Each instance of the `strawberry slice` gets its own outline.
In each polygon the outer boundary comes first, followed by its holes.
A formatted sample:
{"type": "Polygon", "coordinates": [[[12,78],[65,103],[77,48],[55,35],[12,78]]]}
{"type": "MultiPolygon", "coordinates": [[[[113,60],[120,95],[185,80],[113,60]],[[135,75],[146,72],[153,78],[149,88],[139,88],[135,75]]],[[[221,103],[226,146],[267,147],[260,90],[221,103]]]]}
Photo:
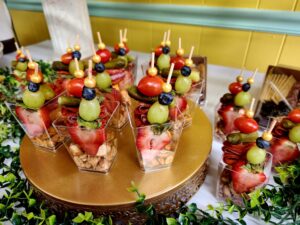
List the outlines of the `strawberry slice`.
{"type": "Polygon", "coordinates": [[[147,126],[138,128],[137,129],[136,145],[139,151],[150,150],[160,150],[164,149],[166,145],[168,145],[171,141],[171,135],[169,131],[162,132],[161,134],[157,135],[153,132],[150,126],[147,126]]]}
{"type": "Polygon", "coordinates": [[[262,172],[257,172],[251,171],[247,168],[246,167],[246,162],[244,161],[239,161],[233,165],[231,173],[233,186],[234,191],[238,194],[251,192],[253,189],[259,185],[263,184],[266,180],[266,175],[262,172]]]}
{"type": "Polygon", "coordinates": [[[291,162],[295,160],[300,157],[300,152],[296,144],[290,141],[288,138],[283,137],[278,139],[276,138],[274,138],[271,144],[270,150],[273,155],[273,165],[277,165],[283,163],[291,162]]]}
{"type": "Polygon", "coordinates": [[[219,128],[221,128],[224,134],[229,134],[236,130],[238,130],[237,129],[234,123],[235,119],[239,118],[239,117],[243,116],[244,112],[240,110],[239,112],[235,111],[234,106],[232,105],[222,105],[220,109],[218,111],[219,116],[220,114],[221,119],[220,123],[218,123],[219,126],[223,126],[219,128]]]}
{"type": "Polygon", "coordinates": [[[119,83],[122,79],[123,80],[126,74],[126,70],[124,69],[110,69],[106,71],[110,74],[112,80],[112,84],[114,85],[119,83]]]}
{"type": "Polygon", "coordinates": [[[147,119],[147,114],[149,109],[151,105],[149,104],[141,103],[135,108],[134,113],[134,115],[135,123],[137,127],[148,125],[149,125],[149,123],[147,119]]]}
{"type": "Polygon", "coordinates": [[[42,135],[46,129],[50,127],[51,123],[51,121],[48,110],[44,107],[38,110],[32,110],[23,108],[20,106],[16,106],[15,111],[17,116],[24,126],[28,135],[31,137],[36,137],[42,135]]]}
{"type": "Polygon", "coordinates": [[[77,117],[72,116],[74,117],[69,117],[67,121],[67,128],[73,142],[79,146],[84,152],[92,156],[96,155],[100,146],[104,143],[106,139],[105,130],[105,123],[102,119],[102,124],[100,128],[95,129],[91,129],[80,127],[77,122],[77,117]]]}
{"type": "Polygon", "coordinates": [[[184,112],[187,108],[187,103],[188,105],[186,98],[184,97],[175,97],[176,106],[169,109],[169,113],[170,117],[172,120],[176,120],[179,115],[184,112]]]}

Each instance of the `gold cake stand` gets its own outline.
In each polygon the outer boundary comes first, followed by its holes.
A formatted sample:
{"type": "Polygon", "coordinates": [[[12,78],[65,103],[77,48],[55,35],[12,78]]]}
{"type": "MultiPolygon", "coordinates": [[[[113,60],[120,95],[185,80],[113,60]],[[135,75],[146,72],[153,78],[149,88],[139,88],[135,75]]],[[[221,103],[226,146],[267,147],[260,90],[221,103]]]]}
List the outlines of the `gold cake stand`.
{"type": "Polygon", "coordinates": [[[72,212],[92,211],[96,215],[111,215],[115,221],[121,221],[126,223],[129,221],[133,224],[140,224],[144,217],[136,212],[135,207],[136,196],[126,190],[133,180],[138,187],[140,192],[146,194],[147,198],[146,203],[150,203],[154,205],[159,213],[169,214],[177,210],[182,203],[186,203],[199,188],[204,181],[207,171],[207,160],[211,149],[212,139],[212,128],[208,119],[201,109],[196,108],[193,117],[193,121],[192,125],[184,129],[179,144],[172,167],[159,171],[147,173],[143,172],[139,166],[132,134],[129,124],[120,133],[117,157],[109,173],[105,174],[79,171],[63,146],[57,153],[52,153],[40,150],[36,150],[27,136],[23,139],[21,146],[20,155],[21,164],[24,172],[28,180],[32,186],[38,198],[45,201],[46,205],[57,212],[62,214],[67,211],[72,212]]]}

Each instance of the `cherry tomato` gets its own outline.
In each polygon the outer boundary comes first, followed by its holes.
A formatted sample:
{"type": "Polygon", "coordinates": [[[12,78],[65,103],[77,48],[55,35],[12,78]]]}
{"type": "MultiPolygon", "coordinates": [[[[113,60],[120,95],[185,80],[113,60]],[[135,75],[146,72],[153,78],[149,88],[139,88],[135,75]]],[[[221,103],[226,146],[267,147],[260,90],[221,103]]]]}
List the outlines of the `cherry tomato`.
{"type": "Polygon", "coordinates": [[[240,132],[248,134],[253,132],[257,131],[259,127],[258,126],[257,122],[254,119],[246,117],[240,117],[236,119],[235,118],[234,124],[235,126],[240,132]]]}
{"type": "Polygon", "coordinates": [[[67,65],[71,62],[73,58],[72,57],[72,53],[66,53],[62,55],[61,58],[62,63],[67,64],[67,65]]]}
{"type": "Polygon", "coordinates": [[[67,84],[67,88],[66,86],[67,92],[68,94],[76,97],[80,97],[82,96],[82,92],[84,85],[84,78],[75,78],[71,79],[67,84]]]}
{"type": "Polygon", "coordinates": [[[179,56],[174,56],[176,57],[171,57],[171,63],[174,63],[174,69],[176,70],[180,70],[185,64],[185,59],[183,57],[179,56]]]}
{"type": "MultiPolygon", "coordinates": [[[[117,54],[119,50],[119,43],[118,43],[114,45],[114,49],[117,54]]],[[[130,51],[127,44],[125,43],[124,42],[124,47],[126,54],[130,51]]]]}
{"type": "Polygon", "coordinates": [[[150,97],[157,96],[162,93],[162,86],[164,82],[163,81],[160,77],[156,76],[145,76],[145,77],[141,79],[137,87],[140,92],[145,95],[150,97]]]}
{"type": "Polygon", "coordinates": [[[235,83],[231,83],[229,86],[229,91],[233,94],[237,94],[242,91],[242,84],[238,82],[233,82],[235,83]]]}
{"type": "Polygon", "coordinates": [[[106,48],[104,49],[100,49],[96,51],[96,54],[100,56],[101,58],[101,62],[104,63],[108,62],[110,60],[111,56],[111,52],[107,49],[106,48]]]}
{"type": "Polygon", "coordinates": [[[288,119],[295,123],[300,123],[300,109],[295,109],[291,111],[288,115],[288,119]]]}
{"type": "MultiPolygon", "coordinates": [[[[35,73],[35,70],[33,69],[27,69],[26,74],[26,80],[29,81],[31,80],[31,76],[35,73]]],[[[39,69],[38,74],[42,79],[41,83],[42,81],[43,83],[43,75],[41,71],[39,69]]]]}
{"type": "Polygon", "coordinates": [[[155,49],[155,56],[158,57],[162,54],[162,46],[157,46],[155,49]]]}

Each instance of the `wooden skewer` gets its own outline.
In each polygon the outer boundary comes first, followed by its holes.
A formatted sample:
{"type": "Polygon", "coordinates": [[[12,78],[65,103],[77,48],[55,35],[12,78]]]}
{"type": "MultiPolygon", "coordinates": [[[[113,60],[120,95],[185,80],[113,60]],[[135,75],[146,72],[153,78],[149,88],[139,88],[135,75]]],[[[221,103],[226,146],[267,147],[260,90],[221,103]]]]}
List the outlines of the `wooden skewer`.
{"type": "Polygon", "coordinates": [[[14,42],[15,46],[17,50],[17,51],[21,51],[17,42],[14,42]]]}
{"type": "Polygon", "coordinates": [[[155,53],[153,52],[152,51],[151,58],[151,68],[154,68],[155,57],[155,53]]]}
{"type": "Polygon", "coordinates": [[[168,33],[164,32],[163,43],[164,45],[166,42],[166,40],[167,34],[168,33]]]}
{"type": "Polygon", "coordinates": [[[92,52],[93,50],[94,55],[96,55],[96,51],[94,45],[94,44],[95,43],[91,42],[92,52]]]}
{"type": "Polygon", "coordinates": [[[120,37],[120,43],[123,43],[123,39],[122,30],[119,31],[119,37],[120,35],[119,39],[120,37]]]}
{"type": "Polygon", "coordinates": [[[89,63],[88,66],[89,64],[88,69],[88,78],[91,79],[92,79],[92,60],[89,60],[89,63]]]}
{"type": "Polygon", "coordinates": [[[178,48],[179,49],[181,49],[181,45],[182,47],[181,42],[181,37],[179,37],[178,48]]]}
{"type": "Polygon", "coordinates": [[[193,53],[194,49],[194,46],[192,46],[191,49],[189,56],[189,58],[187,59],[191,60],[192,58],[193,53]]]}
{"type": "Polygon", "coordinates": [[[268,130],[266,131],[269,133],[271,133],[275,126],[277,122],[277,120],[275,119],[273,119],[268,130]]]}
{"type": "Polygon", "coordinates": [[[126,40],[127,36],[127,28],[125,28],[124,31],[123,40],[126,40]]]}
{"type": "Polygon", "coordinates": [[[80,37],[78,33],[76,36],[76,40],[75,44],[78,44],[79,46],[79,41],[80,37]]]}
{"type": "Polygon", "coordinates": [[[36,62],[35,67],[35,69],[34,74],[37,75],[38,75],[38,64],[36,62]]]}
{"type": "Polygon", "coordinates": [[[252,79],[254,80],[256,75],[258,71],[258,68],[256,68],[256,69],[252,75],[252,79]]]}
{"type": "Polygon", "coordinates": [[[167,80],[167,82],[165,83],[170,84],[171,78],[173,73],[174,67],[174,63],[172,63],[170,68],[167,80]]]}
{"type": "Polygon", "coordinates": [[[75,56],[74,61],[75,59],[75,66],[77,71],[79,71],[79,65],[78,60],[75,56]]]}
{"type": "Polygon", "coordinates": [[[255,102],[255,98],[252,98],[252,100],[250,106],[249,111],[253,111],[254,104],[255,102]]]}
{"type": "Polygon", "coordinates": [[[166,41],[170,41],[170,31],[171,33],[170,28],[167,32],[167,36],[166,41]]]}
{"type": "Polygon", "coordinates": [[[102,42],[101,36],[100,32],[97,32],[97,35],[99,44],[103,43],[102,42]]]}
{"type": "Polygon", "coordinates": [[[28,49],[26,49],[26,53],[30,62],[32,62],[32,58],[30,53],[28,49]]]}

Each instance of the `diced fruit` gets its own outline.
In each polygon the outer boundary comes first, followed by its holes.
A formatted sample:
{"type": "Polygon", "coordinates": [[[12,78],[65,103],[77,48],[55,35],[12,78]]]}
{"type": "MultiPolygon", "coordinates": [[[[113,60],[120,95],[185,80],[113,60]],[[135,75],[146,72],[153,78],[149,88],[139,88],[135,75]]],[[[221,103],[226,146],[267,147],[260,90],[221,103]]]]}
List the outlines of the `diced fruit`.
{"type": "Polygon", "coordinates": [[[176,93],[180,94],[184,94],[188,92],[191,89],[192,81],[189,77],[185,77],[181,75],[176,79],[175,86],[176,93]]]}
{"type": "Polygon", "coordinates": [[[162,86],[164,82],[163,81],[159,76],[145,76],[140,80],[137,89],[138,87],[139,92],[140,92],[145,95],[148,96],[152,97],[157,96],[162,93],[162,86]]]}
{"type": "Polygon", "coordinates": [[[112,85],[112,81],[110,75],[105,71],[102,73],[98,73],[96,76],[96,83],[97,87],[101,90],[104,90],[108,88],[112,85]]]}
{"type": "Polygon", "coordinates": [[[163,70],[163,69],[171,67],[170,66],[170,56],[167,54],[161,54],[158,58],[156,64],[157,65],[159,70],[163,70]]]}
{"type": "Polygon", "coordinates": [[[72,57],[72,53],[66,53],[62,55],[61,58],[62,63],[66,64],[67,65],[71,63],[69,62],[71,62],[73,58],[72,57]]]}
{"type": "Polygon", "coordinates": [[[200,76],[200,72],[193,70],[192,71],[189,77],[192,81],[194,83],[199,82],[201,80],[200,76]]]}
{"type": "Polygon", "coordinates": [[[171,57],[171,63],[174,63],[174,70],[180,70],[185,64],[185,59],[181,56],[173,56],[175,57],[171,57]]]}
{"type": "Polygon", "coordinates": [[[112,87],[111,91],[104,94],[105,99],[109,101],[114,101],[121,102],[122,98],[121,93],[117,90],[113,88],[112,87]]]}
{"type": "Polygon", "coordinates": [[[147,114],[149,109],[151,105],[149,104],[140,103],[135,109],[134,111],[134,115],[135,123],[137,127],[148,125],[149,125],[149,123],[147,119],[147,114]]]}
{"type": "Polygon", "coordinates": [[[142,152],[142,151],[147,150],[162,150],[164,149],[166,145],[170,144],[172,139],[171,135],[169,131],[165,131],[157,135],[155,134],[154,133],[151,126],[144,126],[146,127],[142,127],[138,128],[137,132],[136,143],[137,149],[142,152]]]}
{"type": "Polygon", "coordinates": [[[127,89],[128,88],[132,85],[133,85],[134,81],[134,78],[132,73],[126,70],[125,73],[124,79],[121,80],[118,84],[120,89],[123,90],[127,89]]]}
{"type": "Polygon", "coordinates": [[[293,122],[296,123],[300,123],[300,109],[295,109],[291,111],[288,115],[288,119],[293,122]]]}
{"type": "Polygon", "coordinates": [[[34,137],[42,135],[47,128],[51,126],[51,122],[48,110],[44,107],[36,111],[37,110],[31,110],[20,107],[22,106],[17,106],[15,109],[16,115],[22,123],[26,129],[27,133],[30,137],[34,137]]]}
{"type": "MultiPolygon", "coordinates": [[[[71,60],[73,61],[70,61],[69,66],[69,70],[70,74],[74,75],[75,71],[76,71],[76,67],[75,60],[71,60]]],[[[79,69],[82,70],[84,70],[84,65],[83,61],[78,60],[79,69]]]]}
{"type": "Polygon", "coordinates": [[[255,172],[251,171],[247,168],[246,167],[246,163],[243,161],[239,161],[233,165],[231,173],[232,177],[233,188],[234,190],[237,194],[248,193],[254,190],[254,188],[262,184],[266,181],[266,175],[262,172],[255,172]]]}
{"type": "Polygon", "coordinates": [[[162,124],[168,121],[169,114],[169,110],[168,106],[164,105],[162,105],[158,102],[155,102],[150,108],[147,114],[147,118],[150,124],[162,124]]]}
{"type": "Polygon", "coordinates": [[[235,83],[231,83],[229,86],[229,89],[230,93],[235,94],[233,95],[237,94],[242,91],[242,84],[239,82],[233,82],[235,83]]]}
{"type": "Polygon", "coordinates": [[[17,62],[16,69],[23,72],[27,70],[27,62],[17,62]]]}
{"type": "Polygon", "coordinates": [[[258,130],[258,128],[259,128],[257,123],[254,119],[246,117],[238,117],[234,122],[235,127],[241,132],[247,134],[252,133],[258,130]]]}
{"type": "Polygon", "coordinates": [[[276,165],[280,164],[281,163],[286,163],[291,162],[299,158],[300,156],[300,152],[298,149],[297,145],[289,140],[289,139],[283,137],[278,139],[276,138],[274,138],[271,144],[270,151],[272,153],[273,157],[273,164],[276,165]]]}
{"type": "Polygon", "coordinates": [[[105,130],[105,123],[102,122],[102,126],[100,128],[94,129],[83,128],[78,125],[76,120],[72,119],[74,120],[69,120],[67,121],[71,121],[67,123],[68,131],[71,137],[72,141],[80,147],[83,151],[92,156],[96,155],[100,146],[104,143],[106,139],[105,130]]]}
{"type": "Polygon", "coordinates": [[[218,113],[222,119],[221,118],[222,127],[223,128],[221,128],[224,134],[229,134],[233,132],[233,131],[237,129],[234,124],[235,119],[239,118],[239,117],[243,116],[244,112],[240,110],[241,111],[235,111],[234,107],[231,105],[222,105],[222,106],[218,111],[218,113]]]}
{"type": "Polygon", "coordinates": [[[97,98],[93,98],[95,99],[89,100],[81,99],[81,101],[79,107],[79,114],[81,118],[87,121],[93,121],[99,118],[100,111],[100,106],[99,102],[97,98]]]}
{"type": "Polygon", "coordinates": [[[296,126],[291,129],[290,128],[289,134],[289,138],[291,141],[295,143],[299,143],[300,141],[300,125],[298,125],[296,126]]]}
{"type": "Polygon", "coordinates": [[[44,94],[45,98],[45,100],[49,100],[55,97],[56,94],[55,93],[51,87],[47,84],[42,84],[41,86],[40,84],[40,89],[43,94],[44,94]]]}
{"type": "Polygon", "coordinates": [[[28,90],[25,90],[22,97],[23,102],[28,108],[33,109],[38,109],[43,106],[43,105],[45,102],[45,97],[41,90],[35,91],[37,92],[32,92],[28,90]]]}
{"type": "Polygon", "coordinates": [[[252,147],[251,147],[247,153],[246,158],[247,156],[247,161],[251,163],[252,164],[260,164],[264,162],[266,158],[266,150],[263,149],[258,147],[256,145],[252,147]]]}
{"type": "Polygon", "coordinates": [[[106,48],[104,49],[100,49],[96,51],[96,54],[100,56],[101,58],[101,62],[104,63],[108,62],[110,60],[111,56],[111,52],[107,49],[106,48]]]}
{"type": "Polygon", "coordinates": [[[234,100],[234,104],[237,106],[243,107],[247,105],[251,102],[251,98],[252,98],[249,92],[246,92],[242,91],[240,92],[235,96],[234,100]]]}
{"type": "Polygon", "coordinates": [[[72,79],[68,82],[66,87],[67,91],[68,94],[73,96],[78,97],[80,98],[82,95],[82,93],[84,85],[84,78],[74,78],[72,79]]]}

